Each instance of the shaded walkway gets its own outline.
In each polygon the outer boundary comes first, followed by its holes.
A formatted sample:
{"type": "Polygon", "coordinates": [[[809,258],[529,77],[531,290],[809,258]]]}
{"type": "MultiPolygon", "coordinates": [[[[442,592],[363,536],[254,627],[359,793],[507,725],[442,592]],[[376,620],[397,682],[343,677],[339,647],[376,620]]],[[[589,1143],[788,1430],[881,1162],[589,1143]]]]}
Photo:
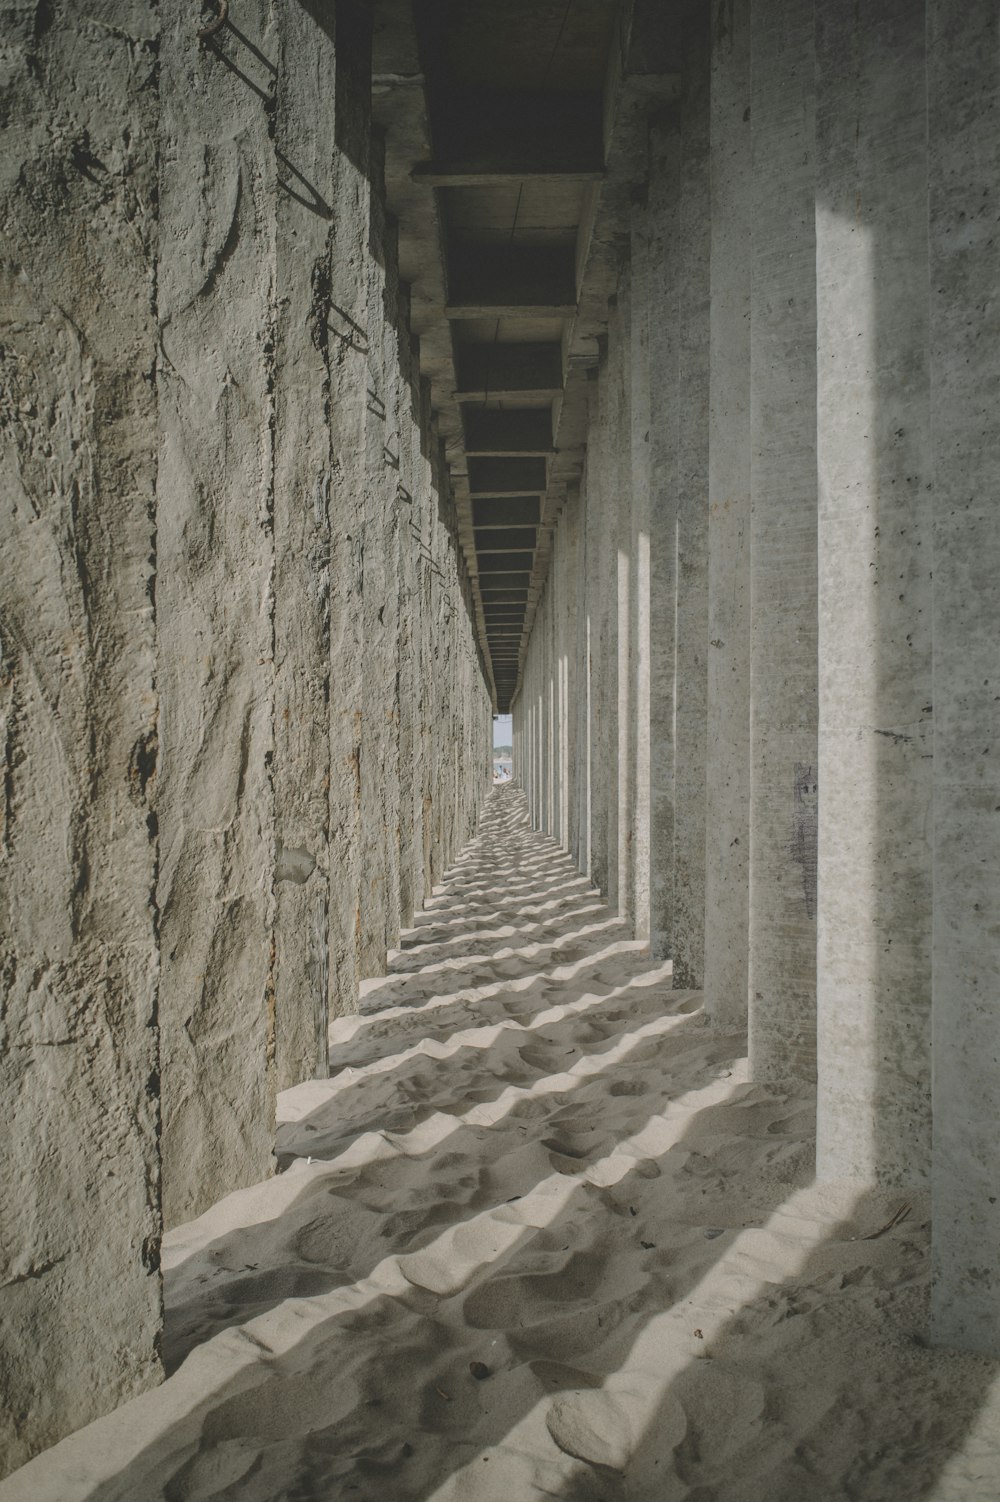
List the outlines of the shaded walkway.
{"type": "Polygon", "coordinates": [[[0,1488],[0,1498],[271,1502],[350,1498],[386,1502],[515,1502],[534,1497],[763,1502],[995,1497],[1000,1466],[987,1397],[997,1369],[981,1359],[930,1352],[920,1344],[927,1273],[926,1207],[917,1200],[811,1185],[813,1101],[745,1084],[745,1060],[704,1025],[696,994],[672,992],[668,966],[651,962],[558,848],[528,829],[523,795],[504,786],[493,791],[480,831],[391,958],[390,975],[364,985],[360,1013],[331,1028],[331,1080],[310,1082],[282,1096],[278,1178],[234,1195],[166,1239],[167,1384],[51,1451],[0,1488]]]}

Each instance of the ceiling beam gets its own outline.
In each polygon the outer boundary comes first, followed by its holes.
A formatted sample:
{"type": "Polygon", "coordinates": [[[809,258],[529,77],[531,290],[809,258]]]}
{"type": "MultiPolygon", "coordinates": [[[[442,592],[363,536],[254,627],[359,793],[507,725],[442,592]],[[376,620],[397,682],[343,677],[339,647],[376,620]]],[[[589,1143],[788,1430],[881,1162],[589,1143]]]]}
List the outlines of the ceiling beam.
{"type": "Polygon", "coordinates": [[[519,186],[523,184],[544,186],[571,183],[587,184],[600,181],[603,176],[602,165],[558,167],[540,165],[538,158],[532,164],[494,156],[462,161],[418,164],[412,171],[413,181],[429,187],[448,188],[519,186]]]}
{"type": "MultiPolygon", "coordinates": [[[[480,588],[489,588],[492,582],[499,588],[527,589],[530,579],[530,569],[513,571],[509,570],[479,570],[480,588]]],[[[515,555],[521,559],[523,555],[515,555]]]]}

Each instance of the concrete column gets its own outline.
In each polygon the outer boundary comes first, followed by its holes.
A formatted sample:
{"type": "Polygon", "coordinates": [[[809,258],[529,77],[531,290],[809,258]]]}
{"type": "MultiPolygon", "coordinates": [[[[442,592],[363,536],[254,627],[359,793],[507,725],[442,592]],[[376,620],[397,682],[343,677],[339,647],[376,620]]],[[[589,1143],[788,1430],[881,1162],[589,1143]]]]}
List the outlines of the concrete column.
{"type": "Polygon", "coordinates": [[[583,693],[580,669],[580,617],[585,612],[580,597],[580,582],[585,576],[581,555],[580,502],[579,490],[574,489],[568,496],[562,520],[563,564],[564,595],[566,600],[566,622],[564,634],[564,649],[566,661],[565,694],[565,734],[566,822],[565,847],[574,860],[579,858],[579,811],[582,785],[585,779],[585,766],[581,764],[581,752],[579,734],[581,701],[583,693]]]}
{"type": "MultiPolygon", "coordinates": [[[[376,134],[371,143],[369,159],[369,252],[363,265],[367,276],[366,353],[361,372],[366,385],[362,485],[359,495],[359,575],[363,660],[356,711],[360,718],[360,805],[358,825],[358,978],[363,979],[384,973],[387,942],[386,800],[388,776],[389,691],[393,678],[390,662],[391,641],[387,619],[391,604],[388,574],[387,519],[394,519],[395,511],[388,459],[395,422],[390,410],[393,392],[392,369],[386,358],[387,322],[392,290],[387,286],[391,252],[381,189],[382,143],[376,134]]],[[[439,713],[450,700],[449,675],[438,670],[439,713]]],[[[448,652],[448,640],[441,640],[442,655],[448,652]]]]}
{"type": "MultiPolygon", "coordinates": [[[[409,300],[407,290],[400,287],[396,227],[392,220],[387,227],[385,266],[387,315],[383,334],[386,418],[382,464],[383,471],[381,546],[384,556],[384,598],[380,606],[384,640],[385,681],[383,718],[385,779],[381,810],[385,869],[384,946],[395,947],[402,924],[400,896],[401,868],[400,831],[403,779],[400,750],[402,585],[399,486],[402,444],[401,430],[408,417],[407,393],[401,377],[404,343],[408,343],[409,300]]],[[[464,685],[456,673],[452,702],[456,749],[460,751],[468,729],[469,704],[464,694],[464,685]]],[[[457,636],[459,623],[457,603],[454,618],[447,623],[457,636]]]]}
{"type": "Polygon", "coordinates": [[[632,583],[632,480],[631,463],[632,433],[630,399],[631,339],[631,291],[630,266],[626,264],[619,275],[613,370],[615,415],[611,438],[613,462],[611,468],[614,491],[612,502],[617,524],[617,743],[616,752],[617,908],[622,917],[631,923],[634,916],[632,847],[634,835],[635,772],[634,759],[635,731],[632,687],[633,629],[632,583]]]}
{"type": "Polygon", "coordinates": [[[331,666],[329,704],[330,768],[329,806],[331,884],[329,913],[330,1017],[357,1010],[361,927],[361,821],[365,683],[363,599],[368,365],[372,335],[369,322],[367,265],[371,194],[368,186],[370,81],[362,49],[346,36],[338,40],[338,119],[350,134],[341,143],[332,208],[338,231],[331,266],[332,351],[329,410],[331,466],[330,635],[331,666]]]}
{"type": "MultiPolygon", "coordinates": [[[[0,810],[0,1084],[5,1108],[0,1173],[3,1359],[0,1363],[0,1474],[158,1380],[160,1375],[158,954],[157,907],[159,725],[154,634],[160,564],[153,504],[157,458],[157,340],[154,266],[157,229],[158,8],[137,2],[123,28],[98,24],[86,8],[10,8],[4,18],[6,123],[0,205],[0,383],[4,409],[0,427],[0,758],[4,793],[0,810]]],[[[196,297],[206,267],[192,263],[188,297],[196,297]]]]}
{"type": "MultiPolygon", "coordinates": [[[[584,780],[581,787],[580,816],[580,851],[578,861],[580,871],[596,882],[594,867],[594,772],[596,760],[596,737],[598,722],[595,669],[597,633],[596,597],[594,591],[597,569],[598,534],[596,528],[594,493],[594,457],[588,444],[583,471],[581,495],[583,508],[581,517],[584,607],[581,612],[580,627],[581,669],[584,687],[580,707],[580,739],[584,754],[584,780]]],[[[597,408],[599,392],[597,371],[591,371],[588,380],[591,424],[597,408]]]]}
{"type": "Polygon", "coordinates": [[[651,499],[651,592],[661,616],[649,624],[656,646],[652,660],[651,744],[668,758],[672,739],[672,768],[661,775],[672,790],[672,810],[668,796],[654,797],[651,845],[652,941],[655,954],[670,946],[676,987],[701,985],[704,945],[708,458],[708,322],[709,262],[707,18],[701,10],[684,24],[684,91],[672,119],[660,120],[651,131],[649,198],[651,260],[657,271],[651,287],[652,304],[657,310],[650,332],[651,439],[654,487],[651,499]],[[672,850],[665,844],[666,822],[672,823],[672,850]],[[672,608],[673,622],[662,619],[672,608]]]}
{"type": "Polygon", "coordinates": [[[323,31],[300,7],[288,10],[279,38],[275,141],[284,165],[279,173],[282,212],[276,216],[275,422],[274,429],[274,598],[275,674],[273,787],[275,803],[274,980],[276,1088],[283,1089],[311,1076],[327,1074],[330,751],[327,704],[331,674],[329,596],[331,469],[327,410],[330,397],[330,361],[337,357],[330,326],[330,203],[335,197],[337,168],[333,126],[337,81],[333,26],[323,31]],[[316,203],[301,194],[302,179],[313,185],[316,203]]]}
{"type": "Polygon", "coordinates": [[[411,925],[415,908],[416,876],[414,864],[415,839],[414,820],[414,784],[417,746],[416,725],[417,684],[415,670],[415,618],[418,607],[416,545],[413,533],[414,493],[414,445],[419,446],[419,434],[411,420],[411,407],[415,398],[412,348],[408,337],[400,340],[402,419],[400,423],[400,467],[398,477],[396,503],[399,514],[398,534],[400,581],[398,656],[399,689],[400,841],[399,904],[402,926],[411,925]]]}
{"type": "Polygon", "coordinates": [[[924,16],[911,0],[884,0],[876,11],[858,10],[852,0],[830,0],[817,10],[816,222],[819,654],[818,1083],[817,1172],[824,1176],[901,1184],[926,1183],[930,1168],[931,670],[932,564],[927,337],[926,93],[924,16]]]}
{"type": "Polygon", "coordinates": [[[675,770],[673,938],[673,985],[678,988],[700,987],[703,981],[705,892],[705,798],[708,611],[708,529],[710,218],[709,195],[709,14],[703,6],[693,5],[686,22],[684,80],[679,119],[680,145],[678,215],[677,303],[679,322],[677,492],[675,770]]]}
{"type": "Polygon", "coordinates": [[[600,793],[605,806],[604,863],[606,874],[604,890],[610,907],[618,911],[620,896],[620,793],[621,763],[619,681],[620,592],[622,587],[622,571],[619,557],[620,505],[619,444],[621,440],[622,395],[620,378],[621,356],[621,310],[615,298],[609,309],[609,332],[603,373],[604,389],[601,430],[601,500],[605,566],[602,570],[602,597],[604,632],[602,659],[603,699],[602,726],[602,763],[600,793]]]}
{"type": "Polygon", "coordinates": [[[997,498],[1000,452],[996,397],[1000,388],[1000,325],[997,185],[1000,180],[1000,12],[990,0],[931,0],[928,10],[931,439],[934,469],[933,692],[934,715],[933,1106],[934,1110],[932,1334],[940,1343],[1000,1354],[1000,1272],[995,1251],[1000,1242],[1000,942],[1000,773],[998,641],[1000,637],[1000,514],[997,498]]]}
{"type": "Polygon", "coordinates": [[[759,1080],[815,1076],[815,980],[817,792],[815,291],[814,0],[775,0],[752,8],[752,65],[753,191],[751,334],[751,715],[749,1045],[752,1075],[759,1080]]]}
{"type": "Polygon", "coordinates": [[[705,1009],[718,1028],[739,1031],[746,1029],[749,943],[750,645],[750,237],[751,222],[750,0],[736,0],[716,13],[711,70],[711,241],[707,712],[706,773],[705,1009]]]}
{"type": "Polygon", "coordinates": [[[630,813],[632,910],[635,937],[650,938],[650,868],[651,790],[650,681],[650,508],[651,476],[649,355],[650,291],[649,247],[645,205],[635,204],[632,210],[630,230],[631,286],[631,331],[628,350],[630,486],[630,693],[632,709],[632,759],[633,793],[630,813]]]}
{"type": "Polygon", "coordinates": [[[274,86],[268,59],[278,48],[275,14],[260,0],[241,13],[241,29],[254,46],[240,49],[240,67],[252,80],[252,88],[197,39],[186,4],[168,0],[162,11],[158,302],[162,352],[158,380],[162,437],[157,479],[160,742],[163,752],[159,815],[162,850],[157,891],[164,961],[160,997],[163,1104],[163,1205],[168,1225],[190,1219],[229,1190],[265,1177],[272,1168],[274,1081],[268,1062],[273,1049],[272,886],[274,866],[272,661],[273,657],[273,329],[275,154],[261,95],[274,86]]]}
{"type": "Polygon", "coordinates": [[[606,512],[607,345],[604,340],[588,436],[587,483],[588,568],[586,594],[590,616],[591,727],[590,828],[590,875],[601,893],[608,894],[608,754],[608,711],[607,630],[609,579],[614,557],[608,539],[610,528],[606,512]]]}
{"type": "Polygon", "coordinates": [[[650,489],[649,502],[649,632],[650,832],[649,836],[650,940],[652,956],[663,959],[672,953],[674,926],[675,741],[675,640],[677,597],[677,387],[681,363],[676,288],[678,248],[677,213],[680,151],[678,130],[664,125],[653,130],[650,137],[648,202],[649,398],[650,489]]]}

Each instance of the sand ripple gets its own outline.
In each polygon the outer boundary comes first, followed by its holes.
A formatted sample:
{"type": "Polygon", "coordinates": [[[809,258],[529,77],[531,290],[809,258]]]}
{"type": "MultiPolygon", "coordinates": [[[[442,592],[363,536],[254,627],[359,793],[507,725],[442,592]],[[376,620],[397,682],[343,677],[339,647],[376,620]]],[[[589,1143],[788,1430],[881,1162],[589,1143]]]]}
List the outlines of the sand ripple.
{"type": "Polygon", "coordinates": [[[695,994],[672,991],[668,964],[652,961],[552,842],[529,832],[522,795],[507,786],[494,790],[482,829],[390,958],[390,974],[363,984],[360,1013],[331,1027],[331,1079],[306,1083],[281,1098],[276,1178],[234,1195],[166,1238],[167,1382],[0,1483],[2,1502],[243,1499],[247,1502],[514,1502],[542,1496],[577,1502],[833,1502],[994,1501],[1000,1494],[1000,1386],[997,1363],[927,1350],[921,1339],[927,1295],[927,1205],[921,1197],[811,1183],[813,1104],[806,1093],[748,1085],[741,1043],[707,1028],[695,994]]]}

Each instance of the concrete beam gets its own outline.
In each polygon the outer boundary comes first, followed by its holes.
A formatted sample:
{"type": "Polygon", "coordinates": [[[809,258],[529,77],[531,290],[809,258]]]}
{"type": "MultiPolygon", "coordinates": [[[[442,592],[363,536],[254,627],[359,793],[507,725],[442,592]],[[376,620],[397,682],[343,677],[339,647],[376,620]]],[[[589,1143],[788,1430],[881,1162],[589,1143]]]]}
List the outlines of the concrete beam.
{"type": "Polygon", "coordinates": [[[490,589],[492,581],[501,589],[509,588],[527,591],[530,580],[530,571],[524,570],[480,569],[479,574],[480,589],[484,596],[490,589]]]}
{"type": "Polygon", "coordinates": [[[501,158],[446,163],[421,164],[414,168],[412,175],[414,182],[430,187],[448,188],[521,186],[524,182],[536,185],[588,184],[600,181],[603,176],[603,167],[599,165],[564,169],[527,166],[501,158]]]}

